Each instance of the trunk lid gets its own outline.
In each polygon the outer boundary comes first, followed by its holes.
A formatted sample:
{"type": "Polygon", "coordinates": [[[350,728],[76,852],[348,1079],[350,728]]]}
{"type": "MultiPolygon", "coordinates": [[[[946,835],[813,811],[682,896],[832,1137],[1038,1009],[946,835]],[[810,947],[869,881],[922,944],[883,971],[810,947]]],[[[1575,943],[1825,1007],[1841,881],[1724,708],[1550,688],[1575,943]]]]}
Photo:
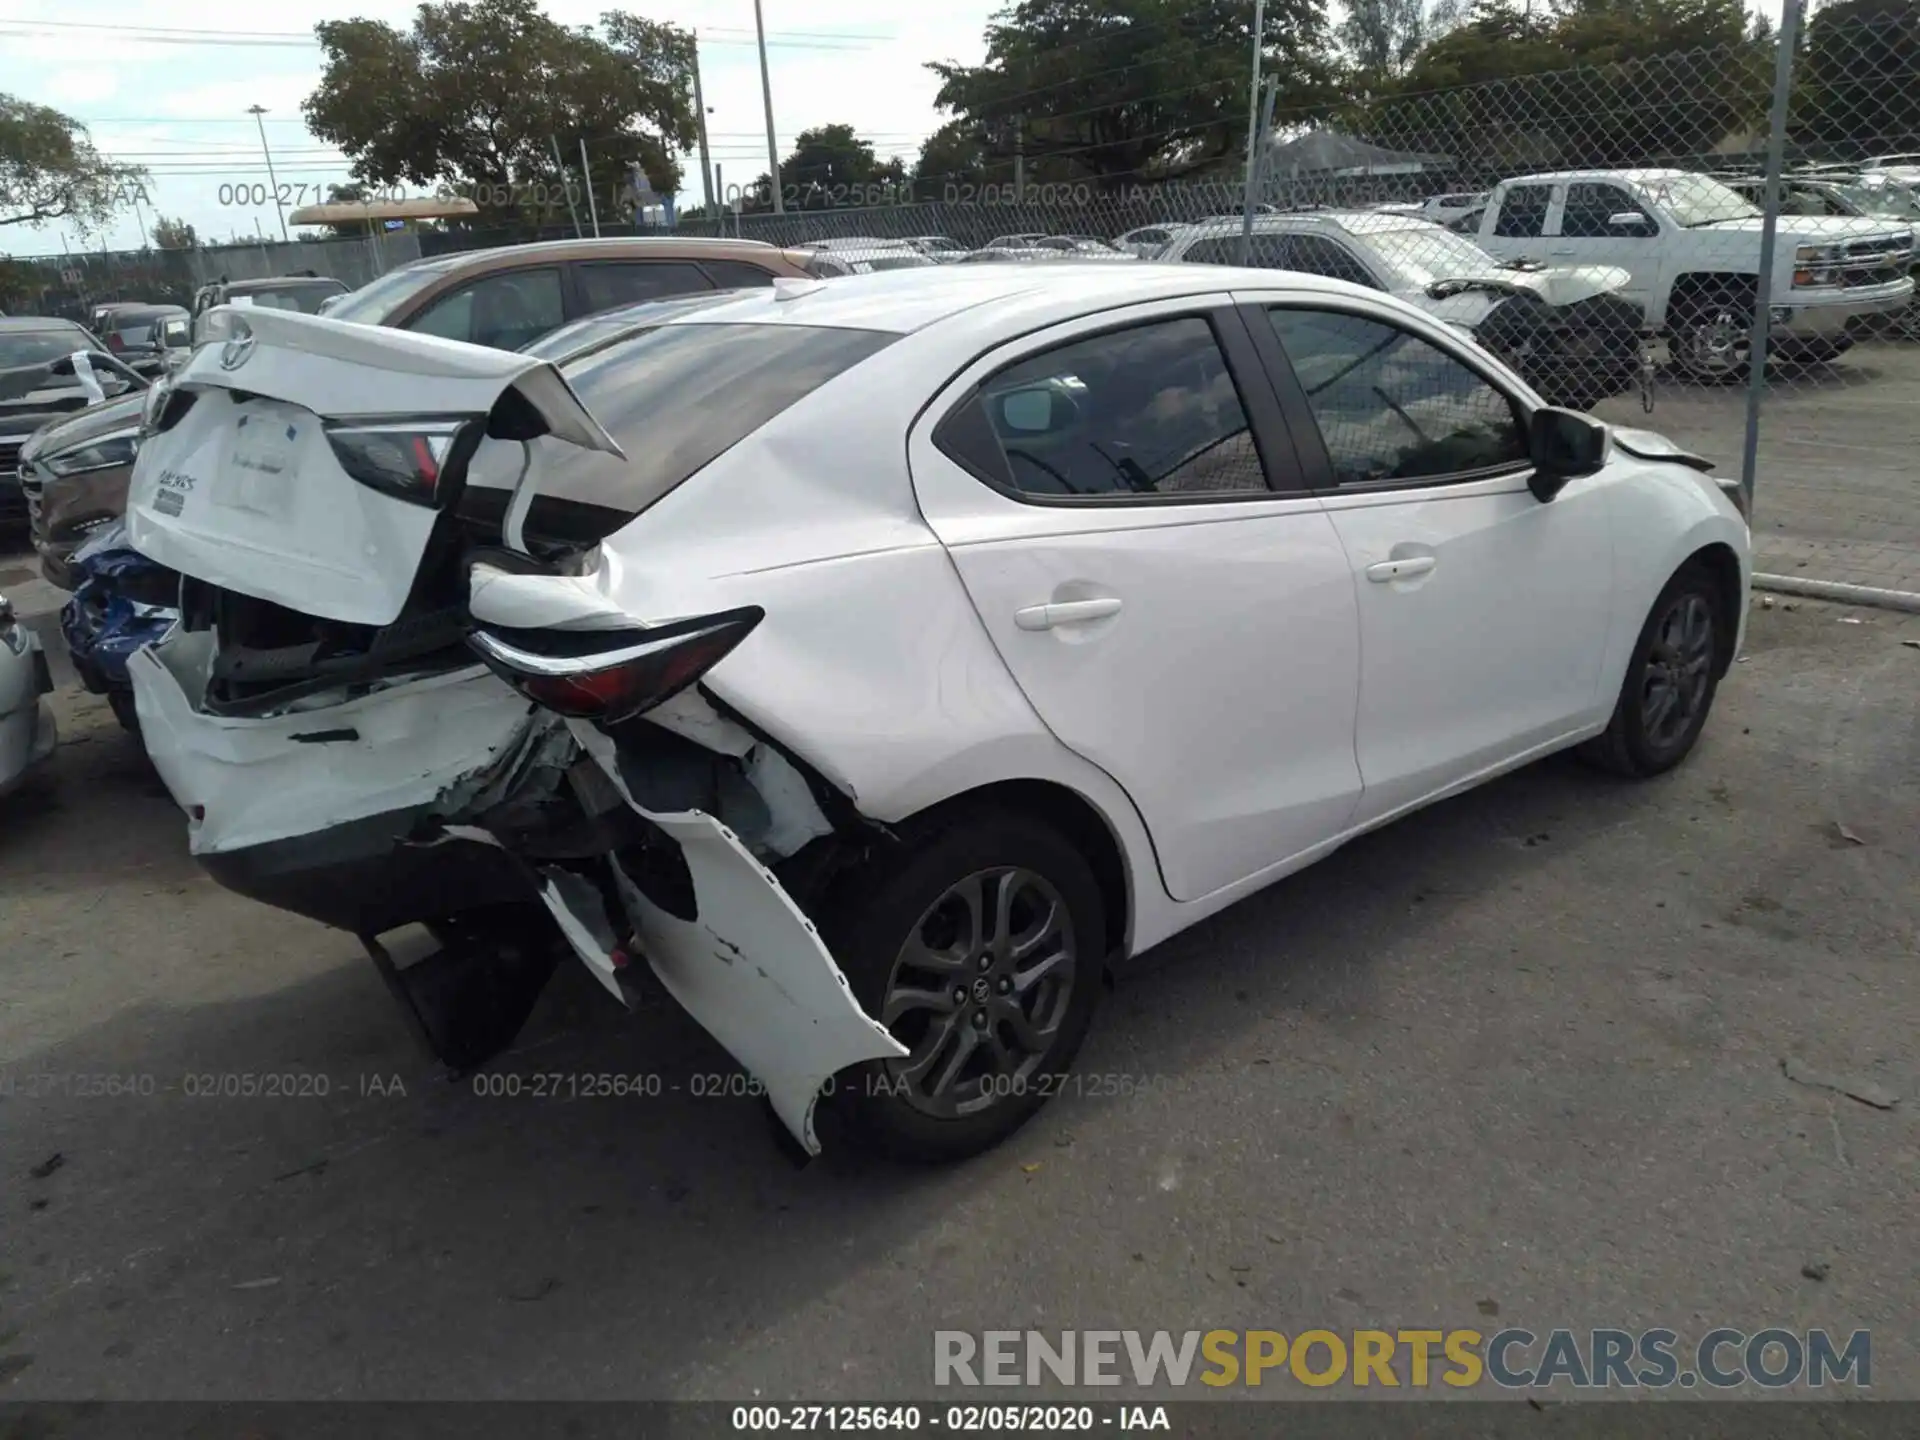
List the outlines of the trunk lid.
{"type": "Polygon", "coordinates": [[[138,458],[129,494],[128,526],[133,545],[151,559],[209,584],[307,615],[354,625],[388,626],[403,614],[435,532],[451,524],[466,455],[456,443],[431,501],[404,499],[355,478],[343,465],[329,434],[339,426],[465,421],[494,433],[542,434],[621,458],[619,447],[580,402],[553,364],[530,356],[288,311],[223,307],[233,338],[203,347],[179,373],[138,458]]]}

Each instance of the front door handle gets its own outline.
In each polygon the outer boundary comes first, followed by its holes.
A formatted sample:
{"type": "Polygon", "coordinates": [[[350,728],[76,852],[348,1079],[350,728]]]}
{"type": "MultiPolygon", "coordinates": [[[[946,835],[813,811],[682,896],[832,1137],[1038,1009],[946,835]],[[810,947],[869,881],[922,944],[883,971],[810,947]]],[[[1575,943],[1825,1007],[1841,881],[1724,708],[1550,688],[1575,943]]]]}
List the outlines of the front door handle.
{"type": "Polygon", "coordinates": [[[1434,569],[1438,559],[1430,555],[1384,561],[1368,566],[1365,573],[1370,581],[1381,583],[1410,578],[1428,573],[1434,569]]]}
{"type": "Polygon", "coordinates": [[[1122,608],[1122,601],[1115,596],[1095,599],[1061,602],[1026,607],[1016,611],[1015,620],[1017,627],[1026,631],[1043,631],[1067,624],[1091,622],[1118,614],[1122,608]]]}

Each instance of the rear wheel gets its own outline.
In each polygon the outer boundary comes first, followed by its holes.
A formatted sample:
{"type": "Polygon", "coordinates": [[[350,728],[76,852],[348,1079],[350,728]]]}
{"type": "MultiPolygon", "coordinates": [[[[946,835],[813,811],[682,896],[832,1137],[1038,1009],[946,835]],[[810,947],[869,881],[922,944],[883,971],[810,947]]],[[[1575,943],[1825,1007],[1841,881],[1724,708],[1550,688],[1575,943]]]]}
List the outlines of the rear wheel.
{"type": "Polygon", "coordinates": [[[1057,1090],[1090,1025],[1100,989],[1106,942],[1098,882],[1078,850],[1048,825],[1012,811],[978,810],[945,818],[840,881],[824,929],[857,998],[911,1052],[903,1059],[872,1063],[839,1080],[834,1102],[860,1140],[885,1154],[913,1161],[949,1161],[985,1151],[1016,1130],[1057,1090]]]}
{"type": "Polygon", "coordinates": [[[1726,651],[1734,643],[1733,617],[1726,616],[1715,578],[1705,565],[1694,561],[1677,573],[1655,603],[1636,644],[1608,729],[1580,752],[1589,760],[1615,773],[1635,778],[1651,777],[1674,768],[1690,753],[1704,726],[1714,698],[1726,651]]]}

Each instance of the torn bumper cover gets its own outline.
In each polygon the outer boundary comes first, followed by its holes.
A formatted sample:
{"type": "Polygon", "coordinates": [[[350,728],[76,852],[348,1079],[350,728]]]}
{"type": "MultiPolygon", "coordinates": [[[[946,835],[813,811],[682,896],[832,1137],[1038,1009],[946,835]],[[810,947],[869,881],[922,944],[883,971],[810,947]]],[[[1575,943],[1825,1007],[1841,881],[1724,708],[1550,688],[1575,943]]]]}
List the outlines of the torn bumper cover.
{"type": "Polygon", "coordinates": [[[203,693],[213,651],[211,632],[178,632],[163,644],[138,651],[128,662],[144,743],[160,776],[189,819],[189,849],[214,879],[243,895],[360,934],[518,897],[531,901],[522,869],[493,847],[471,844],[419,847],[405,843],[423,824],[481,810],[508,787],[544,738],[555,734],[572,750],[564,730],[479,667],[408,681],[323,709],[253,718],[208,715],[192,699],[203,693]]]}
{"type": "MultiPolygon", "coordinates": [[[[637,814],[678,845],[691,878],[693,918],[683,918],[657,903],[614,859],[612,873],[638,947],[667,991],[761,1083],[776,1115],[810,1155],[820,1151],[812,1116],[822,1088],[837,1073],[866,1061],[906,1057],[908,1050],[862,1010],[816,929],[773,875],[726,825],[705,812],[658,813],[641,806],[623,782],[612,741],[587,722],[571,722],[573,736],[637,814]]],[[[574,950],[609,990],[619,995],[618,956],[610,944],[614,930],[596,889],[561,871],[548,870],[541,897],[574,950]]]]}

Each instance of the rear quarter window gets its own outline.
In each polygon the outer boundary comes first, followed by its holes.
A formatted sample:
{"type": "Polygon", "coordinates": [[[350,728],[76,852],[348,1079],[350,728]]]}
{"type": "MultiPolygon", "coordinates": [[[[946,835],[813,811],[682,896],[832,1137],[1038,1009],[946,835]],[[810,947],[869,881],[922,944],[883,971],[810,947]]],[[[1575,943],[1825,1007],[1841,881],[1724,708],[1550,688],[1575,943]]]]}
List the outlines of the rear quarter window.
{"type": "MultiPolygon", "coordinates": [[[[683,325],[664,325],[561,365],[578,398],[627,452],[624,460],[546,437],[532,442],[538,494],[528,518],[529,532],[567,543],[592,543],[612,532],[798,401],[898,339],[889,332],[787,325],[683,325]]],[[[518,444],[488,441],[474,459],[460,512],[470,521],[496,524],[518,471],[518,444]]]]}

